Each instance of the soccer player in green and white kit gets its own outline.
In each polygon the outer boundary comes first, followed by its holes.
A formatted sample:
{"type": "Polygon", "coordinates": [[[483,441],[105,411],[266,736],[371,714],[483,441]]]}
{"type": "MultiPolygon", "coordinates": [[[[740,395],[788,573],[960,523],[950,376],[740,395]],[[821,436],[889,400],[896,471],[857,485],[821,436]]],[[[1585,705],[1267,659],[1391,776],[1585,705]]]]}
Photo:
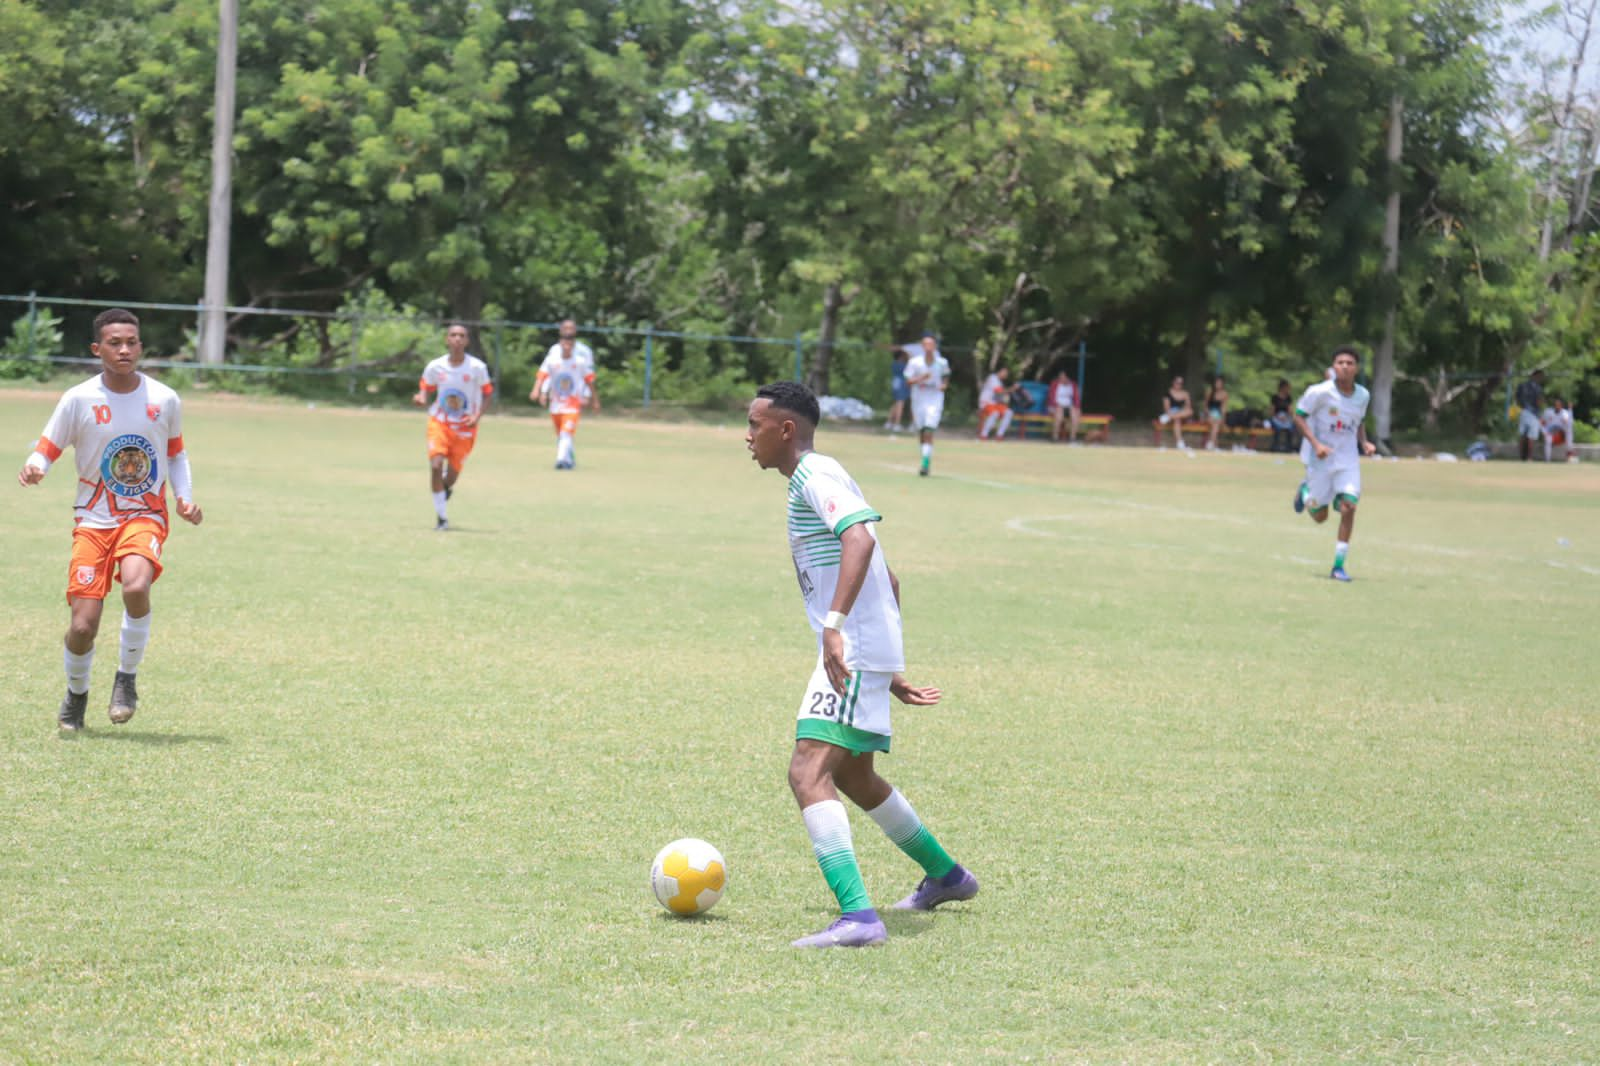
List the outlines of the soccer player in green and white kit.
{"type": "Polygon", "coordinates": [[[788,776],[824,877],[838,900],[842,916],[821,932],[794,941],[796,947],[868,946],[886,942],[887,932],[869,900],[855,856],[848,819],[840,791],[868,813],[891,840],[922,867],[925,875],[915,891],[895,905],[896,909],[930,910],[944,902],[971,899],[979,890],[978,880],[948,855],[900,793],[874,771],[874,753],[890,750],[890,694],[910,705],[927,706],[939,702],[938,688],[911,686],[900,673],[904,662],[898,588],[871,525],[882,517],[866,503],[858,486],[836,460],[813,452],[813,437],[820,415],[817,398],[801,383],[784,381],[762,387],[749,407],[746,443],[761,469],[776,469],[788,477],[788,536],[808,619],[818,635],[819,657],[797,715],[796,741],[788,776]]]}
{"type": "Polygon", "coordinates": [[[1294,420],[1303,436],[1302,457],[1306,463],[1307,476],[1297,490],[1293,503],[1296,513],[1308,510],[1313,520],[1319,524],[1327,520],[1330,503],[1341,513],[1331,578],[1345,583],[1352,580],[1344,568],[1361,491],[1360,457],[1375,455],[1376,447],[1366,437],[1364,422],[1370,399],[1369,391],[1355,382],[1360,360],[1354,348],[1342,346],[1333,353],[1333,377],[1309,388],[1295,407],[1294,420]]]}

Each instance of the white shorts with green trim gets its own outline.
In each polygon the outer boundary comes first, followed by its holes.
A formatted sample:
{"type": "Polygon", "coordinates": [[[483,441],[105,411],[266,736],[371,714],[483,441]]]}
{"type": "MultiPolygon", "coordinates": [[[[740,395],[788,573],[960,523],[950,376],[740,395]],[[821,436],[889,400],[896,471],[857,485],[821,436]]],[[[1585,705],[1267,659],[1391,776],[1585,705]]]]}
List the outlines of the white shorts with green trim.
{"type": "Polygon", "coordinates": [[[913,400],[913,419],[918,430],[937,430],[941,423],[944,404],[942,395],[938,399],[930,400],[913,400]]]}
{"type": "Polygon", "coordinates": [[[1320,510],[1329,506],[1340,496],[1349,497],[1353,502],[1358,501],[1361,493],[1361,479],[1359,462],[1355,460],[1336,461],[1332,457],[1325,461],[1312,461],[1307,467],[1307,508],[1313,510],[1320,510]]]}
{"type": "Polygon", "coordinates": [[[842,696],[830,684],[819,657],[798,711],[796,733],[797,738],[817,739],[858,752],[889,750],[891,729],[889,687],[894,674],[887,672],[854,671],[842,696]]]}

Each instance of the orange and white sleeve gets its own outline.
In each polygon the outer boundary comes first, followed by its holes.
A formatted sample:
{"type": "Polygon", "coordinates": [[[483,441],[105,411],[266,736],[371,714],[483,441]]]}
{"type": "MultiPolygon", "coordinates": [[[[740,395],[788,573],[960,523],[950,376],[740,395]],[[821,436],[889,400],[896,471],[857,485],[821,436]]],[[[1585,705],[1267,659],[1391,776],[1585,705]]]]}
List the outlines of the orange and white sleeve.
{"type": "Polygon", "coordinates": [[[47,473],[51,466],[61,455],[65,447],[73,443],[72,438],[76,401],[71,395],[63,395],[47,423],[25,465],[34,467],[47,473]]]}

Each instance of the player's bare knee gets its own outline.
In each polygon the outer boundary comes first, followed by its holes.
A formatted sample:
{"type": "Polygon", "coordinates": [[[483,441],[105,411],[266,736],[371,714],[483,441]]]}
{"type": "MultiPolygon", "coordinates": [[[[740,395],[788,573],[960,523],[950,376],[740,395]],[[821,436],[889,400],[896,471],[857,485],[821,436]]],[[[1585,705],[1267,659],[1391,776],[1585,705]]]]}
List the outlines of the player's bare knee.
{"type": "Polygon", "coordinates": [[[1319,524],[1326,522],[1329,516],[1329,510],[1326,508],[1318,510],[1314,510],[1310,512],[1313,521],[1319,524]]]}
{"type": "Polygon", "coordinates": [[[67,633],[67,643],[81,648],[86,645],[92,645],[98,634],[100,616],[98,612],[93,614],[74,612],[70,618],[67,633]]]}

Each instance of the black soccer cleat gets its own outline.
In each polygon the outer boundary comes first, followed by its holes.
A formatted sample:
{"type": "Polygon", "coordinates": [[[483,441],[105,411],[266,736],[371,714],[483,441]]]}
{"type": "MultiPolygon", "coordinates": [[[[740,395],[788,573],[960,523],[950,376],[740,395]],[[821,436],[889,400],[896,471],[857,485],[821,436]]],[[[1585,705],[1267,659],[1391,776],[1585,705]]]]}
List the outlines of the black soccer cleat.
{"type": "Polygon", "coordinates": [[[436,526],[434,527],[436,532],[444,532],[449,531],[450,527],[447,519],[442,517],[436,518],[436,526]]]}
{"type": "Polygon", "coordinates": [[[128,722],[134,715],[138,701],[136,686],[136,674],[126,673],[119,670],[115,675],[111,699],[107,709],[111,723],[119,725],[128,722]]]}
{"type": "Polygon", "coordinates": [[[64,732],[76,732],[85,728],[84,720],[87,702],[87,693],[73,693],[69,690],[63,698],[58,711],[58,728],[64,732]]]}

